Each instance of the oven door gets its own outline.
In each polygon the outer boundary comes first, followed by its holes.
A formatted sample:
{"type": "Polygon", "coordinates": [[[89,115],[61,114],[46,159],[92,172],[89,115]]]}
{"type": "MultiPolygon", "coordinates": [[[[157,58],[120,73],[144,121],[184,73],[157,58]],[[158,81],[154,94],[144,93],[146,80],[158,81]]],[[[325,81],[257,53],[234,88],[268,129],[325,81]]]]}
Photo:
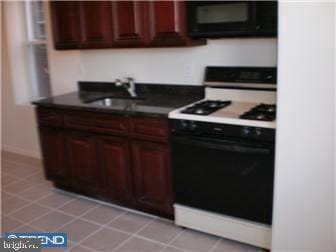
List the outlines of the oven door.
{"type": "Polygon", "coordinates": [[[244,142],[239,140],[221,140],[202,137],[192,136],[172,135],[172,165],[175,203],[215,212],[239,218],[271,225],[272,215],[273,189],[274,165],[274,148],[273,144],[260,144],[244,142]]]}
{"type": "Polygon", "coordinates": [[[257,23],[256,6],[256,1],[189,1],[187,6],[188,30],[189,35],[193,37],[218,37],[247,35],[251,35],[251,32],[256,30],[257,23]]]}

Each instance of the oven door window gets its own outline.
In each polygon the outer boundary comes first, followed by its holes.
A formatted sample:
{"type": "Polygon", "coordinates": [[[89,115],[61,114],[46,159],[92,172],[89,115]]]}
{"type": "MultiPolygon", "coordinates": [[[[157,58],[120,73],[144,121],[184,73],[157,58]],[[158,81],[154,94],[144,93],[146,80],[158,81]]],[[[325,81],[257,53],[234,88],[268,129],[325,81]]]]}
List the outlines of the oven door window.
{"type": "Polygon", "coordinates": [[[265,145],[245,143],[238,141],[226,141],[193,137],[174,136],[172,142],[172,162],[174,186],[175,202],[184,205],[215,212],[239,218],[267,224],[271,224],[272,214],[273,188],[274,160],[274,147],[269,145],[265,145]]]}

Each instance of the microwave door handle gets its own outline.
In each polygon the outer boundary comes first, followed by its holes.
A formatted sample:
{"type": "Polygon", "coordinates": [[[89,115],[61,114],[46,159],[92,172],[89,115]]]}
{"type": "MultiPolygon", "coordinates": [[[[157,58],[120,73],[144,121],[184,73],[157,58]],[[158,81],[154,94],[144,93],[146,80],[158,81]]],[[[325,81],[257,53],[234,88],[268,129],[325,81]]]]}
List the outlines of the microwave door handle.
{"type": "Polygon", "coordinates": [[[173,144],[175,143],[187,145],[191,145],[210,149],[222,150],[227,151],[234,152],[247,153],[262,154],[267,155],[271,153],[272,149],[272,148],[263,147],[257,146],[252,146],[246,145],[243,143],[239,141],[232,141],[204,138],[198,138],[192,139],[185,137],[178,136],[174,136],[172,139],[173,144]]]}

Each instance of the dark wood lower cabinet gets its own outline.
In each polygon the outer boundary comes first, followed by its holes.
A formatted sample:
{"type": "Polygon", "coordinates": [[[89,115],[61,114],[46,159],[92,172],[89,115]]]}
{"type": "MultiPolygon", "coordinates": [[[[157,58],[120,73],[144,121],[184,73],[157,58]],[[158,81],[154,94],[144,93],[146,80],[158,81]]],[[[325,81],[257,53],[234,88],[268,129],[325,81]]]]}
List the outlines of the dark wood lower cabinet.
{"type": "Polygon", "coordinates": [[[172,203],[171,182],[170,177],[168,145],[160,143],[155,143],[147,141],[132,141],[132,147],[133,167],[135,187],[135,192],[136,204],[141,207],[150,211],[157,212],[164,215],[172,215],[173,213],[172,203]]]}
{"type": "Polygon", "coordinates": [[[168,119],[145,117],[129,117],[93,112],[79,112],[75,110],[65,110],[46,108],[37,108],[37,115],[39,126],[40,140],[46,177],[54,182],[55,186],[72,191],[162,216],[172,218],[173,216],[171,178],[169,161],[168,130],[168,119]]]}
{"type": "Polygon", "coordinates": [[[89,133],[75,132],[65,132],[66,137],[67,151],[68,164],[70,168],[71,178],[71,185],[75,190],[83,193],[96,195],[101,193],[104,178],[103,169],[99,166],[99,162],[97,156],[97,146],[96,139],[95,135],[89,133]]]}
{"type": "Polygon", "coordinates": [[[102,169],[104,176],[104,184],[103,188],[107,197],[114,201],[128,204],[127,203],[132,201],[132,176],[131,172],[130,163],[129,147],[127,138],[106,136],[98,136],[97,139],[97,145],[99,164],[99,169],[102,169]]]}
{"type": "Polygon", "coordinates": [[[69,181],[69,171],[66,162],[65,140],[64,135],[62,130],[56,128],[46,127],[39,127],[40,143],[43,157],[43,161],[45,169],[45,174],[47,179],[55,181],[66,185],[69,181]]]}

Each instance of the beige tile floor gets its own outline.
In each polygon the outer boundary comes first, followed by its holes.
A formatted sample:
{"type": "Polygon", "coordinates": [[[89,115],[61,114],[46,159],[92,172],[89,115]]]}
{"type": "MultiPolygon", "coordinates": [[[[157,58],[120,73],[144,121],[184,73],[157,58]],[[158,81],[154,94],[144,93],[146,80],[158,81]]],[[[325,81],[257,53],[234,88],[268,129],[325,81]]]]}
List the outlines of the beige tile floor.
{"type": "MultiPolygon", "coordinates": [[[[203,233],[175,226],[171,221],[129,210],[62,191],[54,188],[50,182],[45,180],[40,163],[36,160],[7,153],[3,153],[1,165],[1,210],[1,232],[67,232],[69,241],[67,251],[74,252],[99,251],[146,252],[154,252],[158,251],[167,252],[189,251],[200,252],[213,251],[211,252],[262,251],[261,249],[203,233]]],[[[50,252],[62,250],[49,249],[44,251],[50,252]]]]}

